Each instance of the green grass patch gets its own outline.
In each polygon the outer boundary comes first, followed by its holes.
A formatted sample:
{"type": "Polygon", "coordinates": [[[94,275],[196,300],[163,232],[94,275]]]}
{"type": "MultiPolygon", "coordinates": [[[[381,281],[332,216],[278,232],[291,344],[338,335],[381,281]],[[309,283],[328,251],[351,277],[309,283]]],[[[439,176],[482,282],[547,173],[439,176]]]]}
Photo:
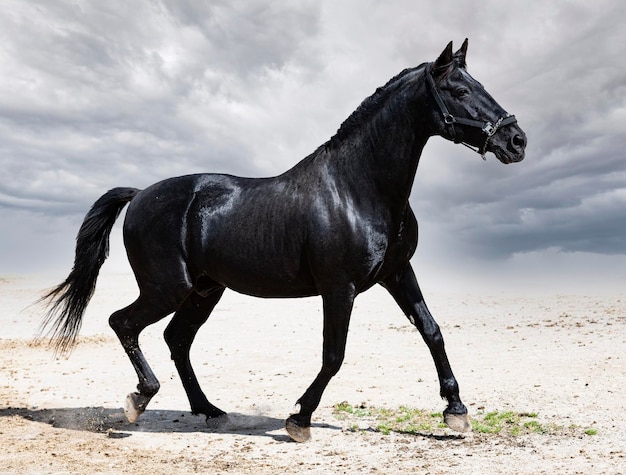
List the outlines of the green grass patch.
{"type": "Polygon", "coordinates": [[[498,434],[502,433],[514,436],[518,436],[524,434],[547,434],[559,432],[560,427],[552,424],[544,424],[538,421],[536,413],[523,413],[512,411],[492,411],[490,412],[480,412],[472,419],[473,429],[475,432],[489,434],[498,434]]]}
{"type": "MultiPolygon", "coordinates": [[[[442,413],[433,413],[419,409],[403,406],[394,409],[362,405],[355,406],[345,402],[334,405],[333,412],[334,416],[339,420],[345,421],[349,430],[357,431],[362,430],[374,430],[386,435],[392,432],[417,435],[431,433],[446,428],[442,413]]],[[[590,428],[584,430],[578,427],[565,428],[551,423],[539,422],[537,412],[497,411],[480,411],[471,417],[473,431],[480,434],[510,436],[514,437],[531,434],[546,435],[571,435],[576,434],[597,435],[597,430],[590,428]]]]}
{"type": "Polygon", "coordinates": [[[375,407],[369,407],[362,404],[358,406],[354,406],[346,402],[335,404],[333,413],[338,420],[349,421],[351,430],[356,430],[365,425],[370,425],[369,429],[378,431],[386,435],[392,432],[407,433],[417,434],[427,432],[431,432],[436,429],[447,427],[443,423],[443,417],[441,413],[432,413],[419,409],[404,406],[394,409],[375,407]]]}

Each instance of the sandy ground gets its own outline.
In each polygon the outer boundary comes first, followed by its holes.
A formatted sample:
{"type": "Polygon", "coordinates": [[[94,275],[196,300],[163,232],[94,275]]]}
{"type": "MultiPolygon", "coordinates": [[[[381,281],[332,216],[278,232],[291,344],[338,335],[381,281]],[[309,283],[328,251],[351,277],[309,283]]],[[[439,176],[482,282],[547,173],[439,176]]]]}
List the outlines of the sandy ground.
{"type": "Polygon", "coordinates": [[[161,383],[161,390],[137,424],[125,423],[121,401],[137,385],[133,369],[107,324],[108,314],[134,300],[137,290],[130,275],[103,275],[84,322],[79,345],[69,358],[59,358],[34,339],[41,312],[36,307],[25,308],[56,280],[5,276],[0,282],[0,473],[244,473],[405,473],[454,474],[626,473],[626,292],[620,295],[556,295],[538,296],[429,294],[428,304],[442,327],[450,359],[461,386],[461,395],[472,415],[486,411],[536,412],[541,423],[558,425],[564,429],[551,434],[512,436],[474,433],[464,436],[442,429],[417,435],[392,432],[387,435],[364,426],[355,432],[333,414],[333,405],[340,402],[394,408],[404,405],[440,412],[446,406],[438,396],[438,385],[432,360],[422,340],[382,288],[375,288],[356,299],[345,364],[328,388],[314,417],[313,440],[302,445],[290,441],[283,427],[284,420],[319,369],[321,354],[321,300],[260,300],[227,293],[193,345],[192,359],[203,388],[213,403],[230,413],[230,420],[218,427],[208,427],[202,418],[190,415],[185,395],[161,336],[166,320],[146,329],[140,342],[161,383]]]}

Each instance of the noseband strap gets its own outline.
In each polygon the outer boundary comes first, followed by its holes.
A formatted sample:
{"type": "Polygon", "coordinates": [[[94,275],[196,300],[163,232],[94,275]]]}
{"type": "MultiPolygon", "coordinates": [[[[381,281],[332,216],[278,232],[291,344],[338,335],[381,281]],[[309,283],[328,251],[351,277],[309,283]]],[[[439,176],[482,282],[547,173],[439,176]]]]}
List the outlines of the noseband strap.
{"type": "Polygon", "coordinates": [[[456,143],[460,143],[480,154],[485,161],[486,149],[490,139],[501,127],[512,124],[517,122],[514,115],[507,114],[503,116],[494,124],[489,121],[483,121],[453,116],[449,111],[439,92],[432,74],[432,64],[427,67],[426,75],[427,81],[432,91],[436,102],[442,114],[444,123],[451,126],[453,139],[456,143]],[[482,131],[485,136],[485,140],[482,146],[478,148],[474,147],[467,143],[462,141],[457,141],[454,124],[458,124],[478,128],[482,131]]]}

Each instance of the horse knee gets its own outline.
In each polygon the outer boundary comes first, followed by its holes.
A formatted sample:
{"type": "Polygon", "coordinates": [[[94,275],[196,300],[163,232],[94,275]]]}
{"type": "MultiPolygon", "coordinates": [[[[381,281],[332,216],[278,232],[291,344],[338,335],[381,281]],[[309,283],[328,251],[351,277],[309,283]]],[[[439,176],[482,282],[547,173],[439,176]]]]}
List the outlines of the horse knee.
{"type": "Polygon", "coordinates": [[[424,332],[424,337],[428,344],[436,347],[443,346],[444,342],[443,336],[438,325],[436,324],[431,328],[424,332]]]}
{"type": "Polygon", "coordinates": [[[336,375],[340,369],[344,360],[344,354],[330,353],[325,355],[323,363],[323,370],[330,378],[336,375]]]}
{"type": "Polygon", "coordinates": [[[415,326],[417,327],[425,342],[429,347],[440,347],[444,345],[444,340],[439,325],[431,318],[427,320],[420,320],[415,326]]]}

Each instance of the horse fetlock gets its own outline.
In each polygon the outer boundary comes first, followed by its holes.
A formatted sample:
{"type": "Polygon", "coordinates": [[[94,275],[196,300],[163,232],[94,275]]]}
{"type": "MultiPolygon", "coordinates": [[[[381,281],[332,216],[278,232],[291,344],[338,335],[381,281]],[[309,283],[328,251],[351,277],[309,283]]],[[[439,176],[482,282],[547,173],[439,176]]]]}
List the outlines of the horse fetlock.
{"type": "Polygon", "coordinates": [[[216,407],[209,403],[206,405],[200,406],[192,406],[191,411],[193,415],[197,415],[201,414],[205,415],[207,421],[210,419],[219,418],[228,414],[226,412],[216,407]]]}
{"type": "Polygon", "coordinates": [[[156,378],[140,377],[140,381],[137,387],[137,394],[146,399],[147,399],[146,404],[160,389],[160,382],[156,378]]]}

